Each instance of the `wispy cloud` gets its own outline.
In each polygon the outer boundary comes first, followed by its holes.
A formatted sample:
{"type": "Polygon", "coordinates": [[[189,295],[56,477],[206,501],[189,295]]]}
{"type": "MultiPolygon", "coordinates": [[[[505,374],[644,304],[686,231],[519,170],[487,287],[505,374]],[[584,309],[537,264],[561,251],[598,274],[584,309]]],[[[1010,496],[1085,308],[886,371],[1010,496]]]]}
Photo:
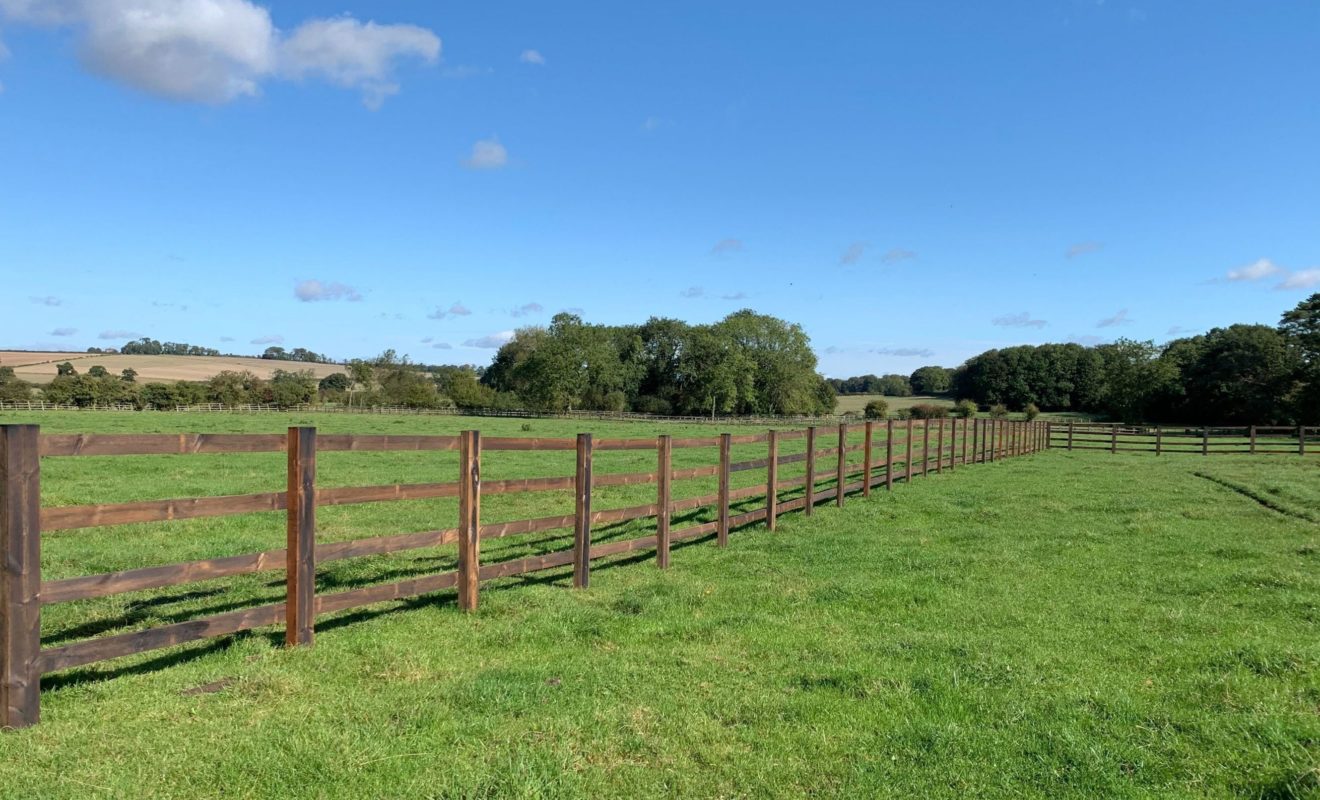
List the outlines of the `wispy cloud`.
{"type": "Polygon", "coordinates": [[[916,252],[902,248],[892,248],[883,255],[881,259],[883,263],[888,264],[898,263],[902,261],[916,259],[918,256],[916,252]]]}
{"type": "Polygon", "coordinates": [[[679,292],[679,296],[683,298],[691,299],[703,297],[704,293],[704,288],[699,286],[692,286],[679,292]]]}
{"type": "Polygon", "coordinates": [[[352,302],[362,301],[362,295],[353,287],[337,282],[325,282],[315,279],[299,281],[295,286],[294,293],[296,298],[302,302],[314,302],[346,300],[352,302]]]}
{"type": "Polygon", "coordinates": [[[1024,311],[1019,313],[1003,315],[995,318],[991,321],[993,325],[1003,327],[1023,327],[1042,328],[1047,325],[1047,321],[1040,319],[1033,319],[1029,312],[1024,311]]]}
{"type": "Polygon", "coordinates": [[[49,332],[49,335],[59,337],[66,337],[76,335],[77,329],[69,327],[63,327],[54,329],[49,332]]]}
{"type": "Polygon", "coordinates": [[[541,66],[545,65],[546,61],[544,57],[538,50],[532,49],[524,49],[520,55],[519,61],[523,63],[541,66]]]}
{"type": "Polygon", "coordinates": [[[827,354],[833,355],[845,352],[844,348],[832,345],[825,348],[824,351],[827,354]]]}
{"type": "Polygon", "coordinates": [[[643,131],[652,132],[664,127],[667,123],[665,119],[655,116],[648,116],[642,123],[640,127],[643,131]]]}
{"type": "Polygon", "coordinates": [[[479,140],[474,143],[470,155],[461,162],[467,169],[480,170],[493,170],[505,167],[508,162],[508,154],[506,149],[497,139],[493,138],[479,140]]]}
{"type": "Polygon", "coordinates": [[[1171,336],[1178,336],[1180,335],[1194,332],[1193,330],[1182,326],[1175,325],[1171,327],[1166,331],[1166,335],[1171,336]]]}
{"type": "Polygon", "coordinates": [[[433,312],[427,314],[427,318],[435,320],[442,320],[451,317],[458,317],[469,316],[472,312],[460,302],[455,302],[446,310],[437,307],[433,312]]]}
{"type": "Polygon", "coordinates": [[[1320,285],[1320,268],[1312,268],[1294,272],[1290,274],[1274,288],[1284,290],[1309,289],[1320,285]]]}
{"type": "Polygon", "coordinates": [[[903,357],[931,357],[935,353],[930,349],[926,348],[904,347],[883,347],[881,348],[874,348],[869,352],[879,355],[883,355],[903,357]]]}
{"type": "Polygon", "coordinates": [[[1100,252],[1104,247],[1104,243],[1093,241],[1085,241],[1071,244],[1065,252],[1065,258],[1072,259],[1084,255],[1100,252]]]}
{"type": "Polygon", "coordinates": [[[534,314],[538,314],[544,311],[544,307],[540,304],[535,302],[530,302],[514,308],[509,311],[510,316],[517,318],[528,316],[534,314]]]}
{"type": "Polygon", "coordinates": [[[840,257],[839,263],[843,265],[853,265],[860,261],[864,254],[867,248],[867,242],[852,242],[846,249],[840,257]]]}
{"type": "Polygon", "coordinates": [[[1226,280],[1232,282],[1255,282],[1284,272],[1284,269],[1265,257],[1247,265],[1229,270],[1226,276],[1226,280]]]}
{"type": "Polygon", "coordinates": [[[451,344],[444,342],[438,342],[431,345],[435,349],[445,350],[449,350],[453,349],[451,344]]]}
{"type": "Polygon", "coordinates": [[[141,338],[140,334],[131,330],[119,329],[103,330],[97,337],[102,340],[132,340],[141,338]]]}
{"type": "Polygon", "coordinates": [[[503,331],[481,337],[465,340],[462,346],[486,349],[497,349],[509,341],[514,337],[514,331],[503,331]]]}
{"type": "Polygon", "coordinates": [[[227,343],[234,342],[235,338],[231,336],[219,336],[219,341],[223,343],[227,343]]]}
{"type": "Polygon", "coordinates": [[[49,306],[58,306],[62,305],[62,299],[54,296],[45,296],[43,297],[29,297],[30,301],[35,304],[49,306]]]}
{"type": "Polygon", "coordinates": [[[268,335],[255,338],[250,341],[250,344],[257,345],[276,345],[283,344],[285,338],[281,335],[268,335]]]}
{"type": "Polygon", "coordinates": [[[1113,315],[1100,320],[1096,323],[1096,327],[1101,328],[1113,327],[1131,324],[1132,321],[1129,317],[1129,313],[1128,309],[1121,309],[1113,315]]]}
{"type": "Polygon", "coordinates": [[[725,255],[742,251],[744,247],[744,243],[741,239],[733,238],[726,238],[716,243],[711,249],[711,254],[716,256],[725,255]]]}
{"type": "Polygon", "coordinates": [[[750,296],[746,292],[738,291],[739,292],[728,293],[720,295],[720,299],[725,300],[732,300],[732,301],[748,299],[750,296]]]}

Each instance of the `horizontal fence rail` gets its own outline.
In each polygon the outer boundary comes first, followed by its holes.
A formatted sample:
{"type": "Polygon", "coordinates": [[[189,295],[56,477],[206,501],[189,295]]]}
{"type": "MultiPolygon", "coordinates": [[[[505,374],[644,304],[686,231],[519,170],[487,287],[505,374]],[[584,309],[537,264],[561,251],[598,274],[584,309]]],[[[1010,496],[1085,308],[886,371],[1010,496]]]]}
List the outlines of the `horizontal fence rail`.
{"type": "Polygon", "coordinates": [[[198,640],[283,624],[287,646],[311,645],[318,616],[453,589],[463,611],[477,609],[481,582],[571,566],[574,587],[589,587],[593,561],[620,554],[654,551],[658,568],[669,568],[673,544],[709,537],[724,547],[732,530],[761,521],[773,532],[781,514],[800,510],[809,515],[823,501],[843,506],[848,495],[943,471],[1031,453],[1057,443],[1060,433],[1043,422],[944,419],[873,422],[702,437],[596,438],[586,433],[574,438],[483,437],[477,430],[449,436],[320,434],[312,427],[293,427],[284,434],[42,434],[36,425],[0,425],[0,618],[0,724],[14,729],[38,722],[41,675],[198,640]],[[42,458],[224,454],[285,453],[288,486],[281,492],[50,507],[40,505],[42,458]],[[41,578],[40,555],[42,533],[93,527],[280,512],[286,517],[285,548],[53,580],[41,578]],[[258,573],[284,571],[285,600],[151,628],[41,647],[41,606],[258,573]],[[322,507],[442,497],[459,499],[454,527],[335,542],[316,542],[317,512],[322,507]],[[389,452],[394,451],[457,452],[459,463],[454,482],[323,488],[317,486],[317,461],[339,452],[389,452]],[[314,589],[318,565],[334,561],[457,544],[457,570],[328,593],[314,589]],[[483,524],[482,496],[547,491],[573,492],[573,513],[483,524]],[[482,481],[482,461],[508,451],[573,452],[573,475],[482,481]],[[569,528],[574,533],[571,549],[494,563],[481,561],[482,541],[569,528]],[[654,472],[596,474],[592,465],[597,452],[654,451],[654,472]],[[655,484],[655,502],[621,508],[595,508],[593,490],[599,487],[655,484]],[[628,540],[593,543],[593,526],[653,517],[656,532],[628,540]],[[671,494],[676,481],[713,477],[719,486],[713,494],[675,500],[671,494]],[[714,464],[674,469],[671,454],[681,448],[699,448],[714,464]],[[716,519],[673,529],[674,515],[709,508],[716,519]],[[765,446],[765,457],[733,461],[733,446],[765,446]],[[762,470],[766,480],[734,489],[731,475],[762,470]],[[781,444],[804,439],[805,453],[780,453],[781,444]],[[803,477],[782,477],[781,466],[803,463],[803,477]],[[783,499],[785,490],[802,496],[783,499]]]}
{"type": "Polygon", "coordinates": [[[1049,446],[1069,450],[1100,450],[1112,453],[1127,452],[1151,453],[1157,455],[1174,454],[1215,455],[1233,454],[1246,455],[1275,454],[1304,455],[1320,453],[1320,426],[1190,426],[1134,425],[1086,422],[1082,423],[1052,423],[1048,425],[1049,446]]]}

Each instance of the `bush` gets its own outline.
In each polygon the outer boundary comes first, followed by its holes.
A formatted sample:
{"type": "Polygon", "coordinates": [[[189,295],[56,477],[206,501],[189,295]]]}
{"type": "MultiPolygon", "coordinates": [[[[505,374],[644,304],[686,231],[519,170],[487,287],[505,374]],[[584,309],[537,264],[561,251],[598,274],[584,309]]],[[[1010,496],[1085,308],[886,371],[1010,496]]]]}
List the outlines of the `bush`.
{"type": "Polygon", "coordinates": [[[657,396],[649,395],[644,395],[638,397],[633,404],[633,410],[637,412],[656,415],[668,416],[673,414],[673,405],[669,401],[657,396]]]}
{"type": "Polygon", "coordinates": [[[966,419],[975,417],[978,410],[976,404],[967,399],[963,399],[956,402],[952,412],[954,416],[966,419]]]}
{"type": "Polygon", "coordinates": [[[1040,415],[1040,410],[1035,403],[1027,403],[1024,410],[1025,419],[1029,421],[1035,420],[1040,415]]]}
{"type": "Polygon", "coordinates": [[[1008,417],[1008,409],[1002,403],[998,403],[991,406],[989,413],[992,418],[1000,419],[1008,417]]]}
{"type": "Polygon", "coordinates": [[[864,418],[872,420],[886,418],[888,413],[888,405],[884,400],[878,399],[869,401],[865,406],[864,411],[864,418]]]}
{"type": "Polygon", "coordinates": [[[951,407],[934,404],[917,404],[912,406],[908,409],[910,417],[914,419],[934,419],[945,418],[950,415],[951,407]]]}

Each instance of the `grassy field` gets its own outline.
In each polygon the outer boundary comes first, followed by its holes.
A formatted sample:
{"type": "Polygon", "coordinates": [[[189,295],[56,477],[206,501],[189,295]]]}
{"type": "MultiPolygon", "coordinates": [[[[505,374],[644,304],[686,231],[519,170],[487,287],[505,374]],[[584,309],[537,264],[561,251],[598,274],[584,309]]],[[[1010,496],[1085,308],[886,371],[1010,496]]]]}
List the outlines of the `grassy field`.
{"type": "MultiPolygon", "coordinates": [[[[835,413],[840,415],[849,413],[861,414],[869,401],[876,399],[884,400],[887,404],[890,415],[900,410],[920,404],[932,404],[944,406],[952,406],[956,398],[948,396],[918,395],[906,397],[892,397],[880,395],[855,394],[857,395],[839,395],[835,413]]],[[[1090,419],[1093,415],[1076,412],[1053,412],[1040,415],[1042,419],[1068,420],[1066,419],[1083,420],[1090,419]]],[[[1012,412],[1007,418],[1022,419],[1023,415],[1019,412],[1012,412]]],[[[979,416],[985,416],[984,412],[979,416]]]]}
{"type": "MultiPolygon", "coordinates": [[[[876,797],[1313,797],[1320,793],[1320,490],[1320,463],[1280,455],[1262,459],[1054,452],[947,472],[805,517],[789,514],[774,535],[758,525],[736,532],[725,551],[704,540],[675,548],[672,570],[661,574],[645,555],[598,564],[590,591],[571,591],[567,569],[483,585],[481,610],[470,616],[457,612],[451,592],[320,619],[316,647],[288,652],[274,631],[162,651],[46,678],[41,725],[0,736],[0,786],[5,797],[876,797]]],[[[281,455],[53,459],[43,462],[44,502],[51,505],[280,489],[281,455]]],[[[50,578],[282,546],[282,516],[268,515],[56,533],[44,537],[43,573],[50,578]]],[[[276,573],[46,608],[42,626],[46,645],[280,598],[276,573]]],[[[470,425],[489,435],[523,435],[519,421],[405,417],[51,413],[36,417],[47,431],[277,430],[304,421],[327,431],[445,433],[470,425]]],[[[455,454],[326,453],[318,460],[322,486],[453,480],[455,454]]],[[[330,540],[451,526],[452,500],[323,508],[317,536],[330,540]]],[[[317,578],[323,591],[453,568],[453,547],[325,565],[317,578]]],[[[489,453],[486,478],[570,474],[572,453],[489,453]]],[[[483,515],[494,521],[572,508],[566,492],[483,499],[483,515]]],[[[563,548],[566,532],[482,543],[486,561],[563,548]]],[[[613,487],[597,493],[599,509],[649,501],[654,487],[613,487]]],[[[650,468],[653,454],[598,453],[598,473],[650,468]]],[[[531,436],[570,435],[579,423],[534,420],[531,436]]],[[[642,535],[641,521],[598,531],[599,540],[642,535]]],[[[600,425],[598,434],[650,435],[657,426],[600,425]]],[[[675,484],[676,498],[710,492],[708,480],[675,484]]],[[[676,451],[676,467],[711,461],[710,452],[676,451]]],[[[735,487],[762,479],[751,472],[735,474],[735,487]]]]}
{"type": "Polygon", "coordinates": [[[69,361],[82,374],[94,366],[101,365],[116,376],[128,367],[137,371],[139,382],[203,381],[223,371],[250,371],[262,378],[269,378],[276,369],[293,370],[310,370],[319,378],[345,369],[340,365],[293,362],[243,357],[178,356],[166,355],[108,355],[79,352],[58,353],[51,352],[0,351],[0,366],[14,366],[16,377],[26,381],[39,384],[49,383],[57,375],[57,364],[69,361]]]}

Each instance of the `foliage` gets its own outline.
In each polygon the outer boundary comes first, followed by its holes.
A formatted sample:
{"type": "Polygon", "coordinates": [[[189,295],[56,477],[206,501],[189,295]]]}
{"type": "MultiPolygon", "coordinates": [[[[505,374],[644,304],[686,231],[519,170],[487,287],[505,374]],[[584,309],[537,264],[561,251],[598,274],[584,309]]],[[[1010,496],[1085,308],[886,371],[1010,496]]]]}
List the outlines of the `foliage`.
{"type": "Polygon", "coordinates": [[[1007,407],[1001,403],[995,403],[989,409],[990,418],[1001,419],[1008,417],[1009,413],[1007,407]]]}
{"type": "Polygon", "coordinates": [[[280,408],[289,408],[299,405],[313,402],[316,398],[318,383],[312,371],[294,371],[276,370],[272,376],[269,388],[270,401],[280,408]]]}
{"type": "Polygon", "coordinates": [[[913,392],[911,384],[907,376],[892,374],[877,377],[874,373],[842,379],[827,379],[838,394],[880,394],[888,396],[911,396],[913,392]]]}
{"type": "Polygon", "coordinates": [[[128,342],[119,349],[120,353],[127,355],[173,355],[196,356],[217,356],[221,355],[219,350],[184,343],[164,342],[144,337],[140,339],[128,342]]]}
{"type": "Polygon", "coordinates": [[[888,405],[883,399],[876,399],[868,402],[865,407],[863,416],[867,419],[885,419],[888,414],[888,405]]]}
{"type": "Polygon", "coordinates": [[[1024,417],[1027,421],[1035,420],[1040,414],[1040,410],[1035,403],[1030,403],[1029,401],[1023,409],[1024,417]]]}
{"type": "Polygon", "coordinates": [[[20,402],[30,400],[32,396],[32,385],[16,377],[13,367],[0,366],[0,402],[20,402]]]}
{"type": "Polygon", "coordinates": [[[936,419],[949,417],[952,410],[950,406],[926,403],[921,403],[910,406],[907,410],[909,417],[913,419],[936,419]]]}
{"type": "Polygon", "coordinates": [[[954,404],[952,412],[953,416],[964,418],[972,418],[976,416],[978,410],[975,403],[966,399],[961,399],[954,404]]]}
{"type": "Polygon", "coordinates": [[[329,392],[342,393],[347,392],[351,387],[353,382],[346,373],[336,372],[323,377],[318,384],[318,389],[322,392],[331,393],[329,392]]]}

